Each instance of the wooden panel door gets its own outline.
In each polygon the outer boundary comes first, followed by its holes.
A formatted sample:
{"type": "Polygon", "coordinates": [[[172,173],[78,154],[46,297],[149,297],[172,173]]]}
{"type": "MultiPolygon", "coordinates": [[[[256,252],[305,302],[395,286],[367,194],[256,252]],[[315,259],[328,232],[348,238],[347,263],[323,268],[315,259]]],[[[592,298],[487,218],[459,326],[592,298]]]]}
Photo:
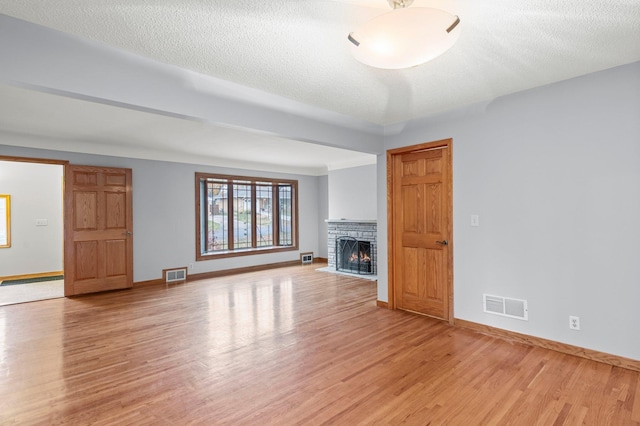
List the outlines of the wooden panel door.
{"type": "Polygon", "coordinates": [[[64,263],[65,283],[65,297],[108,290],[131,288],[133,281],[132,195],[132,174],[130,169],[66,165],[65,170],[65,255],[64,263]]]}
{"type": "Polygon", "coordinates": [[[451,247],[452,217],[450,143],[437,143],[424,145],[413,151],[401,152],[391,156],[392,180],[391,219],[390,224],[392,261],[390,278],[393,282],[393,295],[396,308],[415,312],[451,321],[452,317],[451,301],[452,295],[451,247]]]}

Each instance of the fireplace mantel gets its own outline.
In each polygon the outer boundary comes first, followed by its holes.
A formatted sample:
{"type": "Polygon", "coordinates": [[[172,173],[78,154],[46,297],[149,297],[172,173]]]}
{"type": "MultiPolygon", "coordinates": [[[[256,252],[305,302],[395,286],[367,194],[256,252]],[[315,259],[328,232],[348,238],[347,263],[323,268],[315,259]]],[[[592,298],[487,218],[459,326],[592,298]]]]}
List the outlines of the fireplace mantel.
{"type": "Polygon", "coordinates": [[[326,219],[325,222],[328,223],[367,223],[376,224],[378,220],[360,219],[346,219],[342,218],[340,219],[326,219]]]}

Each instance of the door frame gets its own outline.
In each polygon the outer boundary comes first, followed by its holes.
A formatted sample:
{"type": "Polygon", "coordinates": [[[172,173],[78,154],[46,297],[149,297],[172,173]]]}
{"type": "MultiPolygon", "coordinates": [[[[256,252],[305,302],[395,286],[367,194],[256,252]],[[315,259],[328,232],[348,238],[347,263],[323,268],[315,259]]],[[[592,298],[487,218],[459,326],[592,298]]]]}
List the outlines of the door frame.
{"type": "Polygon", "coordinates": [[[31,163],[48,164],[55,165],[59,165],[64,166],[70,162],[66,160],[57,160],[38,158],[23,157],[13,156],[6,156],[0,155],[0,161],[22,162],[31,163]]]}
{"type": "MultiPolygon", "coordinates": [[[[71,243],[67,237],[67,216],[70,212],[67,205],[68,200],[67,199],[66,182],[68,166],[72,165],[77,166],[82,166],[75,164],[71,164],[69,160],[61,160],[15,156],[0,155],[0,161],[6,161],[34,163],[58,165],[62,166],[63,186],[64,184],[62,204],[63,216],[63,245],[62,249],[63,253],[63,274],[67,266],[67,251],[71,243]]],[[[66,294],[67,290],[67,286],[65,282],[65,297],[69,297],[66,294]]],[[[131,270],[131,284],[133,284],[133,273],[131,270]]],[[[105,167],[104,168],[121,168],[119,167],[105,167]]],[[[131,203],[131,209],[133,206],[131,203]]]]}
{"type": "Polygon", "coordinates": [[[63,261],[62,268],[63,274],[65,265],[64,260],[66,242],[65,241],[65,201],[64,186],[66,165],[70,162],[66,160],[57,160],[41,158],[36,158],[16,156],[12,156],[0,155],[0,161],[13,162],[31,163],[35,164],[58,165],[62,167],[62,199],[60,200],[62,212],[62,234],[63,244],[61,249],[63,261]]]}
{"type": "Polygon", "coordinates": [[[448,220],[447,229],[449,236],[449,256],[448,261],[447,282],[449,302],[449,314],[448,323],[454,324],[453,297],[453,191],[453,139],[449,138],[425,143],[388,150],[386,155],[387,167],[387,237],[388,289],[388,308],[396,310],[396,284],[394,280],[395,275],[394,272],[395,266],[394,261],[394,222],[393,207],[396,194],[394,194],[394,158],[401,155],[422,151],[443,148],[448,149],[448,177],[449,185],[447,189],[447,200],[446,204],[448,220]]]}

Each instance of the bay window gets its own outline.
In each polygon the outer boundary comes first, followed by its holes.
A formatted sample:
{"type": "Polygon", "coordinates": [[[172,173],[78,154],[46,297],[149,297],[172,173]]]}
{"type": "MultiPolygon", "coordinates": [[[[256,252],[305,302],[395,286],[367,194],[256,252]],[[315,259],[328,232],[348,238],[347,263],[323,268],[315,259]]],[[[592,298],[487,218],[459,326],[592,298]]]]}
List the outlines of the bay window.
{"type": "Polygon", "coordinates": [[[291,180],[233,176],[196,173],[196,189],[198,194],[196,198],[197,226],[197,261],[220,257],[255,254],[274,251],[296,250],[298,245],[297,236],[297,181],[291,180]]]}

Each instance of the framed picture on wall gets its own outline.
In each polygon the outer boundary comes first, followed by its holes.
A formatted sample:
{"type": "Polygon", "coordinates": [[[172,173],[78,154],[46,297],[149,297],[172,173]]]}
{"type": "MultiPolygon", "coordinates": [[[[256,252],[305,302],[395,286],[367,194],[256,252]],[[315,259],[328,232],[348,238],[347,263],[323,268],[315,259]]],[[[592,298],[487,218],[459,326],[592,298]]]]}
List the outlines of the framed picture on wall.
{"type": "Polygon", "coordinates": [[[10,195],[0,194],[0,248],[6,248],[11,246],[10,231],[10,195]]]}

